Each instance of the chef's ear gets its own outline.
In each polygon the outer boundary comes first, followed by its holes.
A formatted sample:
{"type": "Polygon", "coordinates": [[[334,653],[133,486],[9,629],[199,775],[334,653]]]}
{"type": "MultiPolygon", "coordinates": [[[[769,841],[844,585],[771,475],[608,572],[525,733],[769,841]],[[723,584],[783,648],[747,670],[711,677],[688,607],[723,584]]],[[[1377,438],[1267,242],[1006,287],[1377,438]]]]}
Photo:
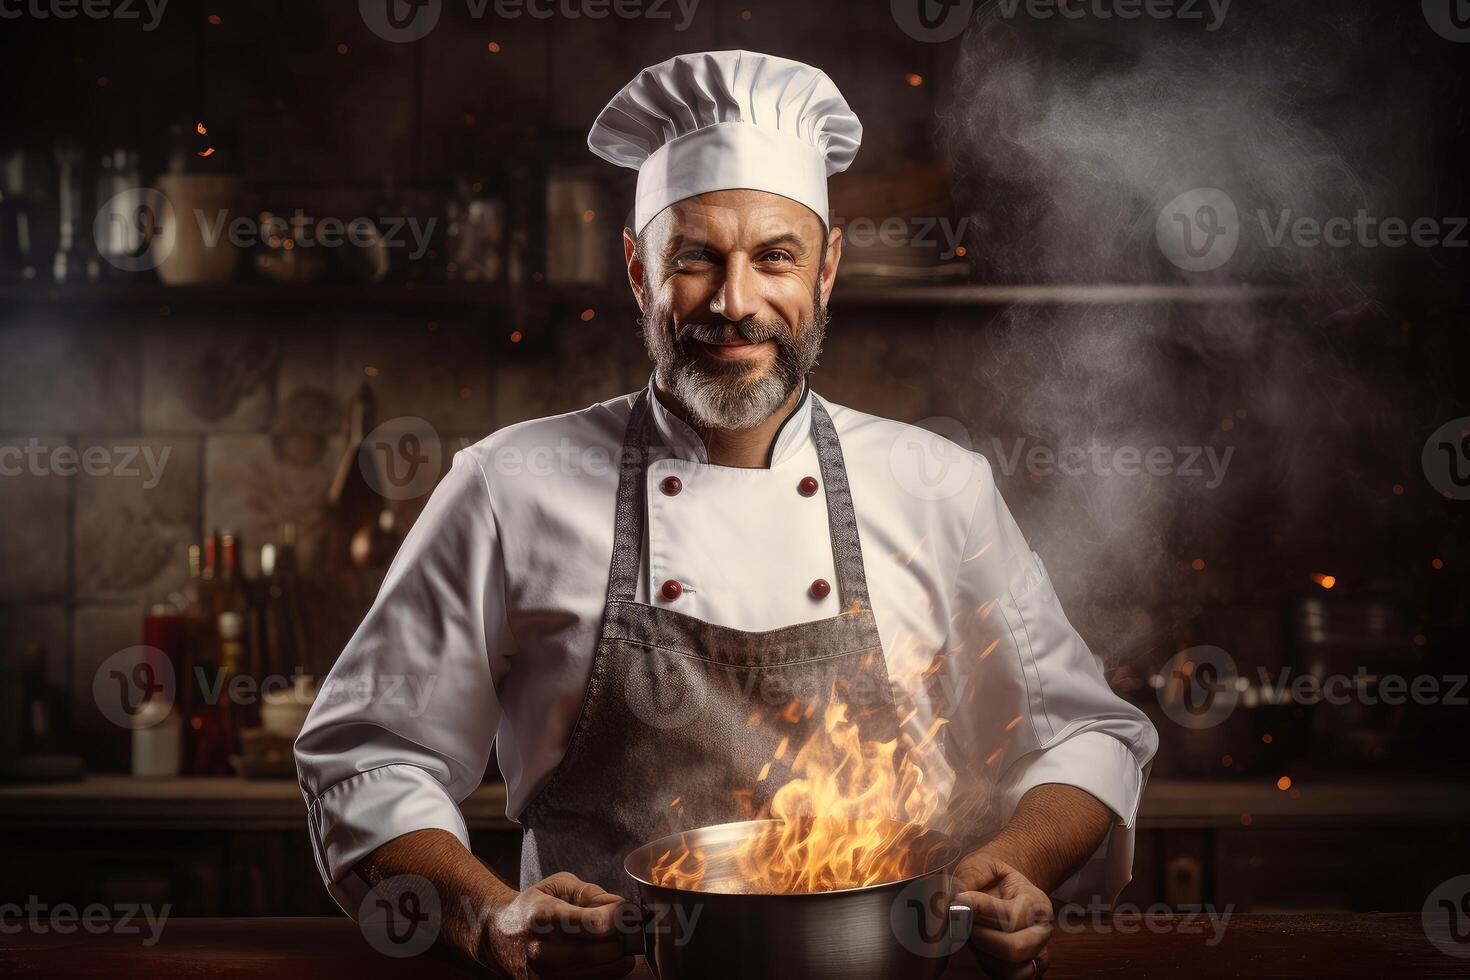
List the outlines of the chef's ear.
{"type": "Polygon", "coordinates": [[[824,260],[822,264],[820,285],[822,300],[824,306],[829,302],[842,252],[842,228],[834,226],[830,230],[826,238],[824,260]]]}
{"type": "Polygon", "coordinates": [[[637,239],[631,228],[625,227],[623,231],[623,243],[629,284],[641,311],[645,310],[645,297],[644,293],[645,271],[637,239]]]}

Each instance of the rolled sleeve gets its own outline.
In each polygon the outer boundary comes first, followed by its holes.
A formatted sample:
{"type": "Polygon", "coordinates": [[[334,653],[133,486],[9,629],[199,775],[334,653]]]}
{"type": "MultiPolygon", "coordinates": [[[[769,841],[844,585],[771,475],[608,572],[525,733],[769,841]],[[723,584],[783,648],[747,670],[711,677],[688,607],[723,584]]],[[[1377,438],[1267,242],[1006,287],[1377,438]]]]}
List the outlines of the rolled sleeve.
{"type": "Polygon", "coordinates": [[[319,796],[308,799],[308,825],[317,866],[331,894],[348,913],[355,916],[365,894],[365,885],[351,874],[358,863],[379,846],[405,834],[426,829],[439,829],[454,834],[467,848],[470,844],[467,829],[458,805],[434,776],[420,767],[407,764],[393,764],[373,769],[332,785],[319,796]]]}
{"type": "Polygon", "coordinates": [[[501,714],[495,689],[509,654],[510,639],[504,613],[504,589],[496,528],[482,471],[470,455],[461,452],[406,538],[370,611],[324,680],[294,749],[316,863],[331,894],[349,915],[356,915],[365,888],[353,868],[376,848],[404,834],[431,828],[451,832],[468,846],[468,835],[458,804],[482,782],[501,714]]]}
{"type": "Polygon", "coordinates": [[[1115,819],[1114,827],[1085,865],[1053,891],[1063,901],[1110,904],[1130,881],[1134,846],[1135,821],[1147,777],[1147,767],[1140,767],[1131,749],[1116,738],[1101,732],[1086,732],[1022,759],[1012,767],[1002,792],[1004,811],[1013,813],[1026,793],[1035,787],[1047,784],[1069,785],[1087,792],[1112,811],[1115,819]]]}

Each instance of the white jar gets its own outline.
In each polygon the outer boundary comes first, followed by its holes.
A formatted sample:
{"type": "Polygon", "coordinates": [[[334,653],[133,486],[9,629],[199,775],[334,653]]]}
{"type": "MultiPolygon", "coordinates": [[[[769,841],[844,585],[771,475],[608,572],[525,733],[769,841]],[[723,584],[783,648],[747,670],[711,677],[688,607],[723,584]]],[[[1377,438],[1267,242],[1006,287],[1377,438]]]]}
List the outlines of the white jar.
{"type": "Polygon", "coordinates": [[[143,704],[133,719],[132,744],[132,774],[136,777],[159,777],[178,776],[180,771],[182,728],[181,718],[170,701],[160,698],[152,698],[143,704]]]}

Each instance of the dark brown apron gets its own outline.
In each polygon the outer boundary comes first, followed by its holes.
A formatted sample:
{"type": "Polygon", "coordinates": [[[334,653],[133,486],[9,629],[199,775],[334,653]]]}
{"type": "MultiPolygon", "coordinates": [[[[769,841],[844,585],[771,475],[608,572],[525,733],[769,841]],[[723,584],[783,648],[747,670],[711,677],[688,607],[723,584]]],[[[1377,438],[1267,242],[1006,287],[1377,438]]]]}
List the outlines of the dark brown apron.
{"type": "Polygon", "coordinates": [[[773,793],[791,779],[796,750],[824,723],[824,708],[833,697],[846,704],[864,739],[896,739],[898,727],[881,644],[869,598],[853,504],[836,430],[821,403],[813,398],[811,424],[827,505],[841,613],[831,618],[764,632],[750,632],[709,624],[666,607],[635,602],[643,542],[651,408],[646,390],[634,403],[625,438],[615,514],[615,531],[604,617],[581,710],[562,761],[519,818],[524,827],[521,888],[564,870],[631,899],[635,889],[622,868],[625,855],[641,844],[679,830],[765,816],[773,793]],[[788,740],[781,760],[773,759],[783,738],[788,740]]]}

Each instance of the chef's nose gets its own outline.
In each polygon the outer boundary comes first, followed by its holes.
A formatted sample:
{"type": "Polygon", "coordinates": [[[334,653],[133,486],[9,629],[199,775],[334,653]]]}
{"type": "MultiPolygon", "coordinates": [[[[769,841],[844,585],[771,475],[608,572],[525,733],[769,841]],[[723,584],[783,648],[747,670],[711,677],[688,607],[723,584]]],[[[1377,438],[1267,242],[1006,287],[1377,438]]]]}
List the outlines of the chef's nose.
{"type": "Polygon", "coordinates": [[[758,299],[756,291],[756,278],[748,260],[742,255],[737,254],[729,257],[725,265],[724,277],[710,305],[710,311],[730,321],[739,322],[756,312],[758,299]]]}

